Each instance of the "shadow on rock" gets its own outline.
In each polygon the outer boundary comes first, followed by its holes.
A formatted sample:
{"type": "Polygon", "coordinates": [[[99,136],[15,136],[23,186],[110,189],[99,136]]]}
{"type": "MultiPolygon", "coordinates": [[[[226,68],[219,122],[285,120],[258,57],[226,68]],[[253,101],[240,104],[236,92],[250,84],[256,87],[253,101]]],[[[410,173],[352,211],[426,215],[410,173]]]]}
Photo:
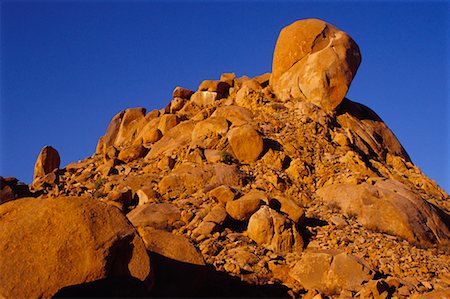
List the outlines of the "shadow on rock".
{"type": "Polygon", "coordinates": [[[281,285],[252,285],[242,281],[239,278],[231,276],[224,272],[217,271],[211,266],[203,266],[176,261],[155,253],[150,252],[151,265],[155,274],[152,291],[148,292],[143,282],[135,278],[129,277],[108,278],[87,283],[65,287],[58,291],[53,298],[172,298],[291,298],[288,294],[288,288],[281,285]]]}
{"type": "Polygon", "coordinates": [[[185,298],[189,297],[216,298],[291,298],[287,293],[288,289],[281,285],[265,285],[261,286],[249,284],[224,272],[216,271],[214,267],[210,266],[203,266],[185,263],[180,262],[157,254],[151,253],[150,255],[155,275],[154,287],[151,293],[151,297],[167,298],[172,297],[185,298]]]}
{"type": "Polygon", "coordinates": [[[148,298],[150,295],[143,282],[136,278],[130,277],[110,277],[107,278],[91,282],[65,287],[61,289],[55,294],[53,298],[148,298]]]}

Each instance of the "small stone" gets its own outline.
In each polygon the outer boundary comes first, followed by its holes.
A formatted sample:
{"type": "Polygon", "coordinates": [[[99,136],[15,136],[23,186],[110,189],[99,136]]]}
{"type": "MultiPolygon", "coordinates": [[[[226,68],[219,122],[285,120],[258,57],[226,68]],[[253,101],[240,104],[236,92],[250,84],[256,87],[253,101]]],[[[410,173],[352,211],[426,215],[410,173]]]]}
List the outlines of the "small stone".
{"type": "Polygon", "coordinates": [[[177,98],[188,99],[195,93],[193,91],[183,87],[177,86],[173,91],[173,98],[177,98]]]}
{"type": "Polygon", "coordinates": [[[160,170],[164,170],[166,168],[173,169],[173,168],[175,164],[175,160],[172,158],[168,156],[164,156],[158,163],[157,166],[160,170]]]}
{"type": "Polygon", "coordinates": [[[240,221],[248,221],[252,215],[254,213],[258,210],[264,200],[267,200],[267,196],[265,192],[254,190],[250,191],[250,192],[234,201],[228,201],[226,204],[226,210],[229,215],[234,219],[240,221]]]}
{"type": "Polygon", "coordinates": [[[208,196],[213,199],[221,203],[226,203],[230,201],[233,201],[235,197],[235,193],[231,190],[229,186],[223,185],[220,186],[208,192],[208,196]]]}

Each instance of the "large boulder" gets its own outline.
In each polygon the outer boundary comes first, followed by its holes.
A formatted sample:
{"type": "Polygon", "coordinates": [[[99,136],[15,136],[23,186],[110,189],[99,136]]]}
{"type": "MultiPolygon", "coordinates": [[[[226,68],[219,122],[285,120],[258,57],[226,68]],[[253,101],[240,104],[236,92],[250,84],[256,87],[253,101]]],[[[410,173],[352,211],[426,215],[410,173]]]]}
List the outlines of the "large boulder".
{"type": "Polygon", "coordinates": [[[259,157],[263,151],[264,147],[264,143],[262,138],[256,129],[251,125],[242,125],[244,126],[237,127],[230,130],[227,136],[230,145],[236,157],[240,162],[245,163],[255,162],[259,157]]]}
{"type": "Polygon", "coordinates": [[[247,232],[248,236],[258,244],[275,252],[283,253],[294,252],[298,252],[302,251],[304,243],[302,238],[293,222],[283,215],[267,206],[262,206],[258,211],[251,216],[248,225],[247,232]]]}
{"type": "Polygon", "coordinates": [[[370,183],[364,182],[357,185],[347,183],[330,185],[320,189],[316,192],[324,201],[340,207],[345,214],[356,216],[360,223],[370,229],[384,232],[402,237],[412,243],[419,244],[423,246],[430,246],[437,243],[446,244],[450,244],[450,216],[443,211],[428,202],[403,184],[397,181],[388,179],[380,179],[370,183]]]}
{"type": "Polygon", "coordinates": [[[195,122],[191,121],[185,121],[176,126],[171,129],[158,141],[154,144],[149,152],[144,159],[149,160],[166,156],[170,156],[182,147],[187,145],[191,142],[191,138],[192,132],[195,126],[195,122]]]}
{"type": "Polygon", "coordinates": [[[146,110],[145,108],[129,108],[124,111],[122,111],[115,115],[111,121],[104,136],[99,140],[99,144],[96,151],[97,153],[101,153],[101,148],[107,148],[112,145],[117,146],[122,146],[133,142],[139,131],[143,127],[146,120],[145,116],[146,110]]]}
{"type": "Polygon", "coordinates": [[[96,200],[76,197],[61,197],[41,199],[25,198],[0,205],[0,283],[0,297],[11,298],[23,298],[52,297],[61,287],[89,282],[110,277],[135,277],[142,281],[146,280],[150,272],[150,262],[144,244],[132,226],[118,209],[96,200]]]}
{"type": "Polygon", "coordinates": [[[270,82],[274,92],[280,100],[298,99],[308,101],[329,111],[337,107],[345,96],[355,75],[361,61],[361,56],[358,46],[346,33],[323,21],[315,19],[306,19],[297,21],[282,29],[277,41],[273,57],[272,74],[270,82]]]}
{"type": "Polygon", "coordinates": [[[166,231],[157,229],[150,227],[138,227],[138,231],[144,242],[148,250],[166,257],[180,262],[198,265],[205,265],[203,257],[187,238],[183,236],[174,234],[166,231]]]}
{"type": "Polygon", "coordinates": [[[176,226],[181,217],[180,210],[175,206],[171,204],[167,203],[152,203],[143,205],[137,207],[127,214],[128,218],[134,226],[138,227],[144,227],[149,226],[158,229],[165,229],[169,230],[175,226],[176,226]]]}
{"type": "Polygon", "coordinates": [[[57,150],[50,146],[45,146],[41,151],[36,161],[34,169],[34,181],[38,178],[43,177],[50,173],[54,170],[59,168],[60,164],[60,158],[59,154],[57,150]]]}

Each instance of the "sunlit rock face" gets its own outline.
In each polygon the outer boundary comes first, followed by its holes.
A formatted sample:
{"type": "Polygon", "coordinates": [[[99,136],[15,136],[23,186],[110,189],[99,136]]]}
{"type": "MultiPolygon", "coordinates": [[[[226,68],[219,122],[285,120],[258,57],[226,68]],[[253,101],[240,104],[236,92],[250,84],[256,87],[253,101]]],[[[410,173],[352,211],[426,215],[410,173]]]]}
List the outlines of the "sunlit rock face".
{"type": "Polygon", "coordinates": [[[329,111],[338,106],[345,96],[355,75],[361,61],[359,48],[349,35],[330,24],[316,19],[306,19],[297,21],[282,29],[277,41],[273,57],[272,74],[270,82],[274,92],[280,100],[296,99],[308,101],[329,111]]]}

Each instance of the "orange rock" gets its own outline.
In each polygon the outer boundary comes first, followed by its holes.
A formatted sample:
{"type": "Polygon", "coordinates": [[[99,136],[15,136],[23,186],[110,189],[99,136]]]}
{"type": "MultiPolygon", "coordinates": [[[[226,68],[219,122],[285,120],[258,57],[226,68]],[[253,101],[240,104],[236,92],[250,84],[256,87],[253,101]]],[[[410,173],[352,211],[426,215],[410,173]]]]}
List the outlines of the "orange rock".
{"type": "Polygon", "coordinates": [[[40,177],[43,177],[54,170],[59,168],[60,164],[60,158],[59,154],[56,149],[50,146],[45,146],[41,151],[36,161],[34,169],[34,180],[40,177]]]}
{"type": "Polygon", "coordinates": [[[228,140],[231,147],[236,157],[240,162],[247,163],[256,161],[259,157],[263,150],[263,140],[259,133],[250,125],[245,125],[232,129],[228,134],[228,140]]]}
{"type": "Polygon", "coordinates": [[[345,212],[350,215],[355,215],[360,223],[370,229],[381,231],[404,238],[414,244],[419,244],[423,246],[431,246],[437,243],[448,244],[450,237],[450,229],[449,216],[437,207],[430,204],[403,184],[397,181],[386,179],[377,179],[372,184],[366,182],[357,185],[351,184],[337,184],[321,188],[316,192],[325,202],[336,204],[345,212]]]}
{"type": "Polygon", "coordinates": [[[189,99],[192,95],[194,92],[194,91],[178,86],[174,89],[173,93],[173,97],[176,98],[189,99]]]}
{"type": "Polygon", "coordinates": [[[119,210],[99,201],[85,198],[69,197],[40,199],[26,198],[17,200],[0,205],[0,238],[2,242],[0,249],[0,294],[6,298],[24,298],[51,297],[62,287],[83,283],[114,276],[132,276],[143,281],[150,275],[150,262],[144,244],[133,227],[119,210]]]}
{"type": "Polygon", "coordinates": [[[296,228],[294,224],[283,215],[272,209],[267,206],[262,206],[259,210],[250,217],[247,230],[248,236],[258,244],[273,251],[282,253],[291,252],[300,252],[303,247],[303,240],[296,228]]]}
{"type": "Polygon", "coordinates": [[[345,96],[360,63],[361,58],[358,46],[346,33],[327,23],[316,19],[306,19],[297,21],[282,29],[277,41],[274,53],[270,83],[276,96],[282,100],[295,99],[306,100],[329,111],[335,109],[345,96]]]}
{"type": "Polygon", "coordinates": [[[411,161],[409,155],[393,133],[376,113],[366,106],[346,99],[344,99],[336,111],[338,115],[337,118],[338,122],[343,128],[355,133],[363,142],[355,143],[360,149],[368,155],[370,154],[370,150],[376,154],[380,160],[385,160],[386,154],[389,153],[402,157],[407,161],[411,161]],[[368,145],[371,149],[367,148],[368,145]]]}
{"type": "Polygon", "coordinates": [[[228,201],[226,204],[226,210],[229,215],[234,219],[240,221],[248,221],[253,214],[257,211],[263,202],[267,200],[267,195],[264,191],[253,190],[245,195],[233,201],[228,201]]]}
{"type": "Polygon", "coordinates": [[[175,114],[166,114],[161,116],[158,128],[162,133],[163,135],[178,124],[180,120],[179,119],[175,114]]]}

